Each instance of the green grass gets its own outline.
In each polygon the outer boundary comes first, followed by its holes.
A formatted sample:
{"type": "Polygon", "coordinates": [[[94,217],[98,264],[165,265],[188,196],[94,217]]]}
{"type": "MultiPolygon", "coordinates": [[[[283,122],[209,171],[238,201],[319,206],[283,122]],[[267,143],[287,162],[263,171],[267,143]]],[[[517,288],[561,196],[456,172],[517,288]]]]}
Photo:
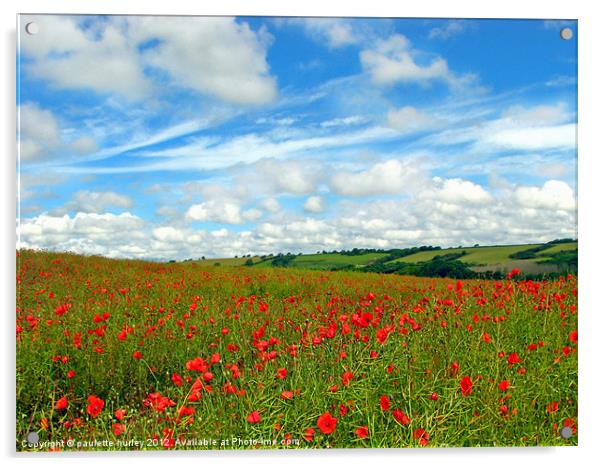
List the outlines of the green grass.
{"type": "MultiPolygon", "coordinates": [[[[290,267],[319,270],[328,270],[334,268],[350,265],[359,266],[367,265],[382,257],[386,256],[386,253],[369,253],[353,256],[338,254],[326,253],[328,254],[308,254],[296,256],[290,264],[290,267]]],[[[257,265],[260,267],[271,267],[271,261],[266,261],[257,265]]]]}
{"type": "Polygon", "coordinates": [[[509,257],[510,254],[529,249],[535,245],[505,245],[503,246],[488,246],[478,247],[454,248],[432,251],[425,251],[397,259],[396,261],[415,263],[430,260],[437,256],[446,254],[459,253],[465,250],[467,254],[459,258],[460,261],[470,264],[488,265],[501,264],[512,261],[509,257]]]}
{"type": "Polygon", "coordinates": [[[534,255],[538,256],[548,256],[559,252],[566,251],[572,251],[578,248],[578,242],[573,242],[571,243],[564,243],[556,244],[545,250],[539,252],[534,255]]]}
{"type": "MultiPolygon", "coordinates": [[[[220,258],[192,261],[200,265],[207,265],[214,266],[217,262],[221,265],[228,266],[237,266],[244,265],[249,258],[247,257],[240,257],[236,258],[220,258]]],[[[258,256],[254,256],[251,258],[255,264],[263,260],[258,256]]]]}

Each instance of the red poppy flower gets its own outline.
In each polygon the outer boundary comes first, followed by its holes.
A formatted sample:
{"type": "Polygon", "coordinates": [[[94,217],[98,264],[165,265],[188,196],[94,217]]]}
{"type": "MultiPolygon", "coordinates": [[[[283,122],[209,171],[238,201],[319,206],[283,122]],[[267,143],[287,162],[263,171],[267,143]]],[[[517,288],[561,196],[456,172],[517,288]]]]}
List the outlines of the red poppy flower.
{"type": "Polygon", "coordinates": [[[502,380],[498,385],[498,389],[501,391],[505,391],[509,388],[510,384],[508,380],[502,380]]]}
{"type": "Polygon", "coordinates": [[[87,413],[94,418],[98,416],[104,407],[104,401],[94,395],[89,395],[88,400],[87,413]]]}
{"type": "Polygon", "coordinates": [[[247,416],[247,421],[252,424],[255,424],[260,422],[261,420],[261,416],[259,412],[258,411],[254,411],[247,416]]]}
{"type": "Polygon", "coordinates": [[[361,439],[368,437],[369,433],[367,426],[361,426],[355,430],[355,434],[361,439]]]}
{"type": "Polygon", "coordinates": [[[413,431],[413,436],[414,438],[419,440],[420,444],[420,445],[425,446],[428,444],[429,434],[422,428],[420,428],[413,431]]]}
{"type": "Polygon", "coordinates": [[[383,394],[380,398],[380,406],[382,410],[387,411],[390,409],[390,399],[388,396],[384,395],[383,394]]]}
{"type": "Polygon", "coordinates": [[[58,410],[62,410],[67,408],[68,406],[68,401],[66,396],[64,396],[58,400],[57,401],[55,405],[55,408],[58,410]]]}
{"type": "Polygon", "coordinates": [[[125,415],[126,414],[126,410],[124,409],[117,409],[114,414],[116,419],[120,420],[121,421],[125,415]]]}
{"type": "Polygon", "coordinates": [[[396,420],[397,421],[403,425],[408,425],[411,421],[411,419],[402,411],[398,409],[396,409],[392,411],[393,416],[396,420]]]}
{"type": "Polygon", "coordinates": [[[307,428],[304,433],[304,439],[308,442],[309,442],[313,441],[314,433],[315,435],[315,430],[312,428],[307,428]]]}
{"type": "Polygon", "coordinates": [[[547,411],[548,413],[552,413],[558,411],[559,403],[557,402],[551,402],[547,407],[547,411]]]}
{"type": "Polygon", "coordinates": [[[139,360],[143,357],[141,352],[137,350],[133,354],[133,358],[137,360],[139,360]]]}
{"type": "Polygon", "coordinates": [[[511,353],[508,357],[507,360],[510,365],[516,364],[522,361],[522,358],[521,360],[516,352],[513,352],[515,353],[511,353]]]}
{"type": "Polygon", "coordinates": [[[461,390],[463,395],[466,396],[470,395],[472,393],[473,383],[470,377],[466,376],[461,379],[460,384],[461,390]]]}
{"type": "Polygon", "coordinates": [[[183,380],[181,376],[177,373],[173,373],[171,379],[176,386],[180,387],[182,386],[183,380]]]}
{"type": "Polygon", "coordinates": [[[326,434],[330,434],[336,429],[337,419],[332,416],[330,412],[326,412],[319,417],[317,423],[318,428],[320,429],[322,433],[326,434]]]}
{"type": "Polygon", "coordinates": [[[578,332],[576,329],[569,334],[569,340],[575,343],[578,343],[578,332]]]}
{"type": "Polygon", "coordinates": [[[69,378],[73,378],[76,374],[74,370],[69,370],[67,373],[67,377],[69,378]]]}
{"type": "Polygon", "coordinates": [[[342,376],[342,384],[346,386],[349,385],[350,381],[353,379],[354,375],[352,372],[348,371],[346,372],[344,372],[342,376]]]}
{"type": "Polygon", "coordinates": [[[429,399],[434,401],[438,400],[439,396],[436,392],[434,392],[430,395],[429,399]]]}
{"type": "Polygon", "coordinates": [[[278,368],[277,371],[277,378],[282,380],[285,379],[288,373],[287,369],[285,368],[278,368]]]}
{"type": "Polygon", "coordinates": [[[125,433],[125,429],[123,425],[119,423],[116,423],[112,424],[112,430],[115,436],[120,436],[124,431],[125,433]]]}
{"type": "Polygon", "coordinates": [[[281,398],[285,400],[289,400],[293,398],[294,394],[292,391],[286,391],[286,390],[281,393],[281,398]]]}

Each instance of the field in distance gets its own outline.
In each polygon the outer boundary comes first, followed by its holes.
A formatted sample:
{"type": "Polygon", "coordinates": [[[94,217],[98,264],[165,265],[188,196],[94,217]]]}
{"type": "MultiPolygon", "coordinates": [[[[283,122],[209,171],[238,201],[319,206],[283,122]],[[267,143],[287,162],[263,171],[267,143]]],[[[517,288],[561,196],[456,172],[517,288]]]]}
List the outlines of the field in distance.
{"type": "Polygon", "coordinates": [[[259,256],[245,256],[232,258],[202,259],[198,262],[204,265],[216,265],[235,266],[244,265],[256,267],[272,267],[276,266],[318,270],[339,270],[343,269],[373,271],[376,265],[382,265],[388,272],[393,272],[396,265],[429,263],[435,260],[458,261],[474,272],[496,272],[505,273],[513,269],[518,268],[527,273],[552,273],[561,272],[572,268],[576,269],[576,261],[578,242],[573,240],[556,240],[551,242],[534,244],[458,247],[445,249],[428,247],[384,250],[364,249],[357,249],[349,251],[324,251],[313,254],[283,254],[259,256]]]}

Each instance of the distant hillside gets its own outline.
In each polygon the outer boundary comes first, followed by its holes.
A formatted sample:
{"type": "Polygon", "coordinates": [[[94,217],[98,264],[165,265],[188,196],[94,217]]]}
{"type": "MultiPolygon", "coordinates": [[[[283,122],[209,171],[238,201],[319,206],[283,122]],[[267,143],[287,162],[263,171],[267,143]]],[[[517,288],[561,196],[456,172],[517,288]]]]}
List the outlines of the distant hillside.
{"type": "Polygon", "coordinates": [[[311,254],[279,254],[275,255],[202,260],[197,262],[205,265],[224,266],[246,266],[258,268],[275,267],[287,267],[317,270],[347,270],[427,276],[447,276],[461,278],[482,277],[499,278],[504,276],[513,269],[520,269],[523,276],[540,276],[548,274],[569,273],[577,273],[578,241],[565,239],[537,244],[484,246],[460,247],[444,249],[431,246],[387,250],[357,249],[342,251],[334,251],[311,254]]]}

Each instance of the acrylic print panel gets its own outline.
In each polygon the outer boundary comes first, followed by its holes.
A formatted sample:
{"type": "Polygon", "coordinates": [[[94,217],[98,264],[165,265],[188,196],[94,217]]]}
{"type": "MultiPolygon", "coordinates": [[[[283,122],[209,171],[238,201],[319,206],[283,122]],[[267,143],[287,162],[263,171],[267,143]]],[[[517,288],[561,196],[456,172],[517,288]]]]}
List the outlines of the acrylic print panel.
{"type": "Polygon", "coordinates": [[[577,393],[576,62],[577,22],[564,20],[523,20],[21,15],[18,24],[18,171],[16,359],[16,447],[18,451],[83,450],[372,448],[576,445],[577,441],[577,393]]]}

